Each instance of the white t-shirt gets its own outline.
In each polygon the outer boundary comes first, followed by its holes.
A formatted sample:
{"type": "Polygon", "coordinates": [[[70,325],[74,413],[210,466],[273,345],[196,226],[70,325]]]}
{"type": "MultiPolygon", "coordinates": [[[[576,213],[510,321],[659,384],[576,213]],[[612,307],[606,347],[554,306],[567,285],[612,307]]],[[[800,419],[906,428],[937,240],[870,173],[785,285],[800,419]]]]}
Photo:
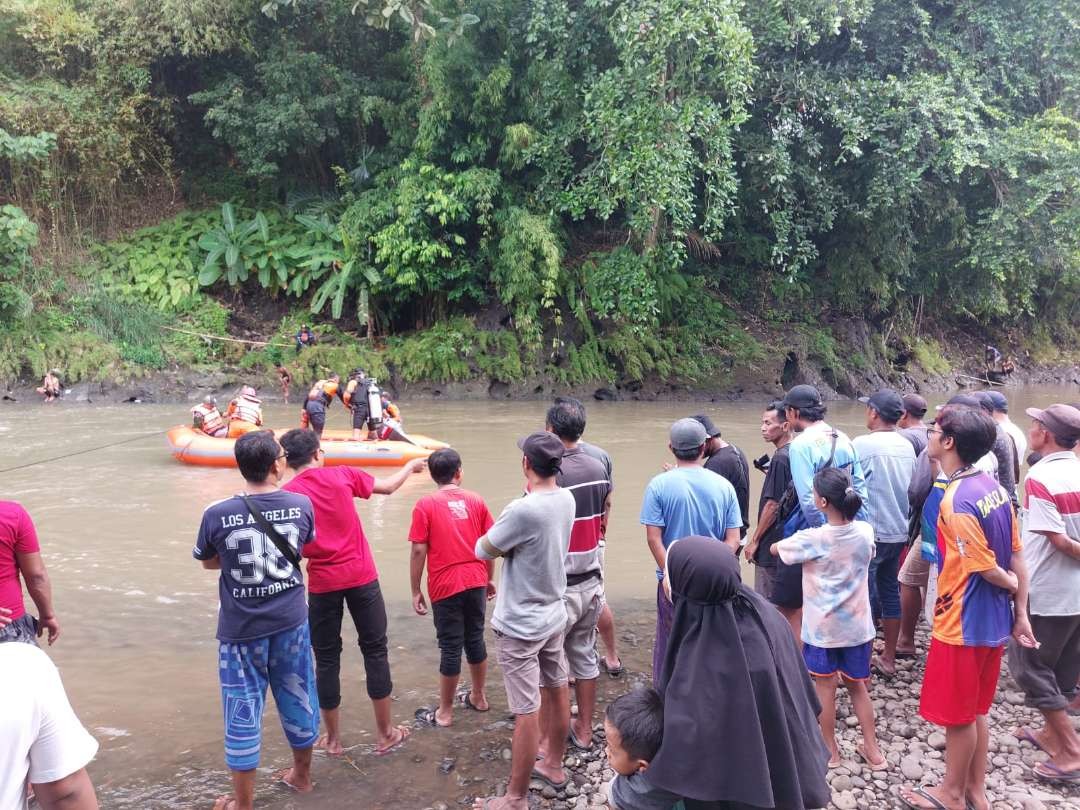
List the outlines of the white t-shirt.
{"type": "Polygon", "coordinates": [[[1018,458],[1021,465],[1024,463],[1027,455],[1027,447],[1028,443],[1026,434],[1023,429],[1006,417],[1005,421],[1000,423],[1006,432],[1013,440],[1017,453],[1018,458]]]}
{"type": "Polygon", "coordinates": [[[1024,487],[1024,509],[1021,522],[1025,558],[1030,574],[1029,612],[1041,616],[1080,616],[1080,562],[1055,548],[1042,532],[1062,533],[1080,542],[1080,460],[1071,450],[1048,454],[1030,469],[1024,487]]]}
{"type": "Polygon", "coordinates": [[[87,765],[97,752],[98,744],[80,723],[69,703],[56,667],[45,653],[34,645],[18,642],[0,643],[0,808],[7,810],[23,810],[26,806],[26,785],[55,782],[78,771],[87,765]]]}
{"type": "Polygon", "coordinates": [[[802,530],[774,545],[782,561],[789,565],[802,563],[803,604],[802,639],[805,643],[824,648],[843,648],[857,646],[872,640],[875,635],[868,588],[868,568],[875,551],[874,530],[870,524],[858,519],[838,527],[829,524],[802,530]]]}

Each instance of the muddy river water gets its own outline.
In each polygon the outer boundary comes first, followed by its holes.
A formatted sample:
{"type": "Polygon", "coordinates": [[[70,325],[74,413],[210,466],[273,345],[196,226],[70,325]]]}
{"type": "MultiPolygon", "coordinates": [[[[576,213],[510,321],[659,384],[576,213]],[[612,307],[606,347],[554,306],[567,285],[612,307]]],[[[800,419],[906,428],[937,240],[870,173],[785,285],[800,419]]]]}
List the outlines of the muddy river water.
{"type": "MultiPolygon", "coordinates": [[[[162,431],[187,418],[184,406],[135,405],[93,406],[64,403],[54,407],[9,405],[0,410],[0,469],[158,430],[160,434],[104,450],[3,473],[2,498],[21,500],[35,519],[53,585],[63,636],[50,653],[58,664],[75,709],[102,746],[90,770],[105,808],[204,807],[226,787],[214,634],[217,605],[216,576],[191,559],[191,549],[203,506],[241,489],[236,471],[187,467],[170,458],[162,431]]],[[[314,773],[320,787],[313,797],[293,798],[261,781],[259,804],[275,807],[424,807],[442,799],[450,804],[507,772],[507,762],[474,757],[493,736],[502,747],[510,731],[498,727],[505,704],[497,668],[492,671],[492,714],[461,717],[454,731],[418,731],[402,753],[377,760],[370,755],[372,720],[363,685],[361,658],[347,631],[343,669],[345,744],[352,746],[347,762],[318,760],[314,773]],[[449,776],[436,767],[448,755],[458,762],[449,776]]],[[[760,404],[606,403],[589,403],[587,439],[607,449],[614,461],[615,494],[607,554],[608,596],[618,619],[628,665],[648,666],[655,581],[638,514],[644,486],[667,459],[667,429],[674,418],[704,410],[751,459],[769,450],[759,436],[760,404]]],[[[391,657],[398,722],[409,722],[416,707],[430,703],[436,694],[437,652],[431,618],[414,616],[409,604],[407,531],[413,502],[434,487],[427,475],[414,476],[395,494],[356,504],[377,562],[390,616],[391,657]]],[[[465,485],[484,495],[494,515],[522,490],[516,438],[542,426],[546,402],[425,402],[401,403],[408,428],[449,442],[463,454],[465,485]]],[[[1015,420],[1026,427],[1023,407],[1079,399],[1075,387],[1007,390],[1015,420]]],[[[285,762],[286,751],[272,707],[264,721],[264,770],[285,762]]],[[[854,434],[863,431],[864,408],[856,403],[830,403],[830,422],[854,434]]],[[[266,423],[276,426],[294,423],[296,407],[268,406],[266,423]]],[[[330,427],[345,427],[346,416],[337,404],[330,412],[330,427]]],[[[752,469],[753,507],[764,476],[752,469]]]]}

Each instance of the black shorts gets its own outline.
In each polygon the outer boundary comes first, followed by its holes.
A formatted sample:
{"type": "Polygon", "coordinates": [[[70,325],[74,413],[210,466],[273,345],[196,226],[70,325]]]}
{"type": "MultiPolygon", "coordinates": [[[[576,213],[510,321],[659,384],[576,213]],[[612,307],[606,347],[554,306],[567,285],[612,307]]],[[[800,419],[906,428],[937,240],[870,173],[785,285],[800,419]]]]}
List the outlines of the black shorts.
{"type": "Polygon", "coordinates": [[[308,400],[305,404],[305,409],[308,415],[310,427],[321,436],[326,423],[326,411],[325,406],[321,401],[313,400],[308,400]]]}
{"type": "Polygon", "coordinates": [[[486,660],[487,655],[484,634],[486,606],[487,600],[485,585],[463,591],[441,600],[432,602],[432,611],[440,653],[440,675],[452,677],[460,674],[462,648],[469,664],[478,664],[486,660]]]}
{"type": "Polygon", "coordinates": [[[379,425],[378,421],[370,418],[370,412],[366,403],[362,405],[352,407],[352,428],[358,430],[362,429],[366,426],[369,429],[373,430],[379,425]]]}
{"type": "Polygon", "coordinates": [[[789,565],[777,558],[772,573],[770,593],[766,597],[769,602],[777,606],[791,610],[799,609],[803,607],[802,564],[789,565]]]}

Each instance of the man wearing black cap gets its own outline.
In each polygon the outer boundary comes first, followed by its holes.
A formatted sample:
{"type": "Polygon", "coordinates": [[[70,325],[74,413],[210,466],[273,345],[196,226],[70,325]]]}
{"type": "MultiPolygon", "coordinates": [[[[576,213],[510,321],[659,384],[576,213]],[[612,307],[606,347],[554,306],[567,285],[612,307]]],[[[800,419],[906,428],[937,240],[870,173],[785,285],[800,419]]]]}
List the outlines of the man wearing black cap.
{"type": "Polygon", "coordinates": [[[922,421],[928,407],[925,397],[912,393],[904,395],[902,399],[904,411],[898,424],[900,434],[912,443],[916,457],[926,448],[928,441],[928,426],[922,421]]]}
{"type": "Polygon", "coordinates": [[[749,464],[745,455],[739,448],[723,440],[719,429],[707,414],[698,414],[691,417],[701,423],[707,434],[705,468],[723,477],[730,482],[735,490],[743,522],[741,536],[745,538],[749,525],[749,464]]]}
{"type": "Polygon", "coordinates": [[[483,807],[502,810],[526,810],[530,778],[537,778],[560,789],[567,783],[562,763],[569,726],[568,676],[563,644],[567,613],[563,600],[567,582],[564,558],[569,548],[575,513],[574,495],[556,484],[565,450],[560,438],[546,431],[534,433],[518,442],[523,454],[521,465],[527,481],[525,496],[510,503],[487,533],[476,542],[476,556],[483,561],[503,557],[502,571],[491,624],[495,631],[497,659],[501,667],[510,711],[516,716],[512,747],[511,774],[505,797],[484,800],[483,807]],[[550,707],[551,729],[544,758],[536,760],[540,739],[539,715],[542,690],[544,707],[550,707]]]}
{"type": "MultiPolygon", "coordinates": [[[[866,486],[861,466],[852,443],[846,435],[828,425],[824,420],[826,408],[817,389],[809,385],[797,385],[788,391],[782,402],[787,422],[796,435],[789,445],[788,453],[792,487],[798,504],[791,511],[782,529],[782,537],[786,539],[801,529],[823,525],[826,519],[816,506],[813,488],[813,478],[817,471],[829,466],[842,468],[851,475],[854,488],[864,504],[857,516],[860,520],[868,520],[866,486]]],[[[787,594],[789,601],[783,613],[792,625],[801,624],[802,600],[800,576],[798,594],[793,589],[787,594]]],[[[789,577],[796,572],[788,571],[789,577]]]]}
{"type": "Polygon", "coordinates": [[[895,656],[901,616],[900,594],[898,579],[901,554],[908,538],[908,490],[914,470],[916,459],[912,444],[897,432],[897,424],[904,413],[904,402],[894,390],[883,389],[859,400],[866,405],[866,424],[871,433],[856,438],[853,443],[866,479],[870,522],[874,529],[876,550],[869,569],[869,583],[871,604],[875,617],[881,619],[884,632],[885,645],[882,654],[873,661],[873,667],[886,676],[895,674],[895,656]]]}
{"type": "Polygon", "coordinates": [[[1080,740],[1065,710],[1078,693],[1077,682],[1080,677],[1080,460],[1073,451],[1080,443],[1080,412],[1068,405],[1056,404],[1043,410],[1031,408],[1026,411],[1033,421],[1029,433],[1032,449],[1043,456],[1031,469],[1024,484],[1025,510],[1022,523],[1024,553],[1030,572],[1028,608],[1033,632],[1041,646],[1037,649],[1010,642],[1008,654],[1010,671],[1026,695],[1026,704],[1041,711],[1046,726],[1037,732],[1021,727],[1014,732],[1019,739],[1030,741],[1050,755],[1049,761],[1034,765],[1035,774],[1046,780],[1066,782],[1080,778],[1080,740]]]}
{"type": "MultiPolygon", "coordinates": [[[[1019,458],[1015,444],[1001,425],[995,422],[996,432],[996,440],[991,451],[997,460],[997,480],[1007,491],[1014,506],[1018,506],[1017,489],[1019,474],[1019,458]]],[[[994,403],[988,392],[978,391],[972,395],[984,412],[993,417],[995,408],[994,403]]]]}

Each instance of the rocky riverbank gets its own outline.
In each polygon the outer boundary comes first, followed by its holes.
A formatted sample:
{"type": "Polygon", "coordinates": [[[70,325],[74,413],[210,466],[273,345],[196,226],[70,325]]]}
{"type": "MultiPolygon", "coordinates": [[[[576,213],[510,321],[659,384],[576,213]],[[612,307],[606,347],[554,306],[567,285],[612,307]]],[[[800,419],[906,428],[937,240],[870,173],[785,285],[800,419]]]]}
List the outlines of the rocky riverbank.
{"type": "MultiPolygon", "coordinates": [[[[890,765],[887,771],[872,772],[855,754],[855,747],[861,738],[849,701],[842,693],[838,702],[838,734],[844,763],[828,774],[834,796],[830,808],[849,810],[905,807],[898,797],[899,786],[906,784],[938,785],[944,771],[945,736],[942,730],[923,721],[917,714],[927,636],[924,630],[919,637],[920,660],[900,662],[896,677],[890,680],[875,677],[871,685],[879,741],[890,765]]],[[[1023,706],[1024,700],[1004,667],[998,694],[990,715],[991,740],[988,785],[993,810],[1075,810],[1080,807],[1080,786],[1049,784],[1037,779],[1030,770],[1034,763],[1046,759],[1046,755],[1012,736],[1012,731],[1020,725],[1040,726],[1038,713],[1023,706]]],[[[607,804],[608,784],[614,776],[603,753],[603,726],[597,719],[595,743],[590,751],[569,750],[564,763],[571,781],[565,790],[557,790],[536,780],[531,785],[530,807],[542,810],[585,810],[607,804]]],[[[601,711],[608,700],[635,685],[649,683],[647,673],[637,671],[617,681],[603,680],[601,711]]],[[[478,756],[494,771],[508,771],[510,748],[503,740],[483,748],[478,756]]],[[[486,727],[499,736],[511,734],[512,722],[504,719],[486,727]]],[[[505,777],[485,786],[483,779],[474,784],[492,788],[497,796],[505,792],[505,777]]],[[[454,803],[441,800],[428,806],[427,810],[446,810],[454,803]]]]}

